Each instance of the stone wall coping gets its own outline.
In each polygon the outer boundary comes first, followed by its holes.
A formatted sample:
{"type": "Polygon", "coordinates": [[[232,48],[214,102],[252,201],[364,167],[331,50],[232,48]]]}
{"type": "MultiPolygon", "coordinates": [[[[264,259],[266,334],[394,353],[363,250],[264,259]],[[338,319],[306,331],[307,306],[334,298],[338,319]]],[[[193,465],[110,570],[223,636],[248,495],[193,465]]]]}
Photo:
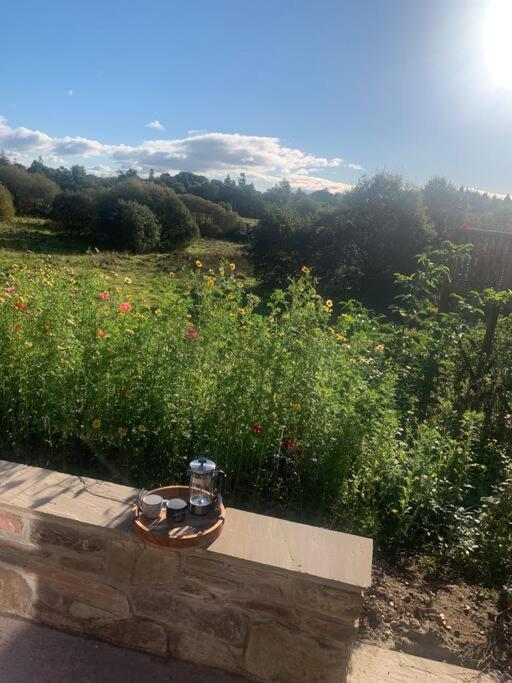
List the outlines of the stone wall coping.
{"type": "MultiPolygon", "coordinates": [[[[230,559],[273,568],[281,571],[304,575],[318,581],[351,590],[358,590],[368,587],[371,581],[372,540],[366,538],[247,512],[233,508],[227,508],[224,532],[207,550],[201,551],[214,559],[230,559]]],[[[0,460],[0,504],[33,513],[43,514],[106,529],[130,532],[132,520],[131,506],[138,493],[138,489],[103,481],[0,460]]]]}

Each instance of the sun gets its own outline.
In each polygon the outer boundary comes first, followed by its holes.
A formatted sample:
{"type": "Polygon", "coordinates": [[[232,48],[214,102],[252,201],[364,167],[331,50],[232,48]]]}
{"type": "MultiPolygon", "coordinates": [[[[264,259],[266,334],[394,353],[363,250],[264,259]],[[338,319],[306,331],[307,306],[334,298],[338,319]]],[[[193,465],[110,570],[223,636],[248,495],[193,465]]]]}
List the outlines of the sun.
{"type": "Polygon", "coordinates": [[[491,0],[487,10],[484,25],[484,34],[486,61],[491,77],[497,85],[504,87],[512,87],[512,0],[491,0]]]}

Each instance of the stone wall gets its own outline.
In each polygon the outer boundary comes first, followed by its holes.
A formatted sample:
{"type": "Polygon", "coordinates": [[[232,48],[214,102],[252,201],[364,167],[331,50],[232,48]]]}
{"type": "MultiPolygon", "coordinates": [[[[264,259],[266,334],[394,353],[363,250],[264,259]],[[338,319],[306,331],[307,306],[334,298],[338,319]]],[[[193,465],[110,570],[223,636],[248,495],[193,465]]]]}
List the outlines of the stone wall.
{"type": "MultiPolygon", "coordinates": [[[[134,536],[124,522],[112,528],[57,515],[55,506],[50,514],[40,511],[38,506],[13,505],[12,501],[22,502],[7,481],[0,488],[0,610],[74,632],[86,634],[124,646],[148,651],[161,656],[172,656],[238,673],[257,680],[312,683],[344,680],[349,657],[356,634],[361,606],[361,587],[253,561],[210,549],[178,552],[148,546],[134,536]]],[[[258,515],[251,515],[249,527],[258,523],[258,515]]],[[[235,512],[239,522],[246,513],[235,512]]],[[[357,543],[367,540],[347,537],[357,543]]],[[[314,535],[318,530],[304,526],[314,535]]],[[[314,541],[309,550],[315,551],[314,541]]]]}

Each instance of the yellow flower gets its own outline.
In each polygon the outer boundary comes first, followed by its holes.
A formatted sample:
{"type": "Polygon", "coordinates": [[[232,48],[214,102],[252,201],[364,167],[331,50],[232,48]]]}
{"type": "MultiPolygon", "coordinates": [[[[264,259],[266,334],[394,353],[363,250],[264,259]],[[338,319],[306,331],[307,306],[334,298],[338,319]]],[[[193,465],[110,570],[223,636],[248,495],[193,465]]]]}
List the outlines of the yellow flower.
{"type": "Polygon", "coordinates": [[[300,411],[302,406],[301,405],[300,403],[293,403],[292,406],[293,410],[298,411],[300,411]]]}
{"type": "Polygon", "coordinates": [[[162,312],[161,313],[161,309],[157,308],[156,310],[155,308],[154,314],[157,316],[161,316],[162,312]]]}
{"type": "Polygon", "coordinates": [[[230,301],[234,299],[234,297],[233,293],[229,292],[226,297],[228,301],[229,300],[230,301]]]}
{"type": "Polygon", "coordinates": [[[127,295],[126,293],[126,298],[127,300],[131,300],[133,299],[133,295],[129,293],[127,295]]]}
{"type": "Polygon", "coordinates": [[[224,276],[225,271],[223,266],[220,266],[219,269],[219,274],[222,276],[224,276]]]}
{"type": "Polygon", "coordinates": [[[111,271],[111,274],[112,276],[117,278],[118,277],[118,273],[114,271],[111,271]]]}
{"type": "Polygon", "coordinates": [[[132,334],[134,334],[134,330],[129,328],[125,329],[126,333],[134,335],[132,334]]]}
{"type": "Polygon", "coordinates": [[[206,283],[208,287],[212,287],[215,283],[215,279],[212,277],[208,277],[206,283]]]}
{"type": "Polygon", "coordinates": [[[310,273],[310,268],[305,265],[303,265],[301,269],[302,273],[306,274],[310,273]]]}
{"type": "Polygon", "coordinates": [[[101,424],[102,424],[100,419],[94,419],[92,423],[92,427],[93,429],[97,429],[101,428],[101,424]]]}
{"type": "Polygon", "coordinates": [[[171,271],[172,272],[168,272],[170,273],[168,274],[170,278],[176,277],[174,276],[176,275],[175,272],[171,271]]]}
{"type": "Polygon", "coordinates": [[[334,328],[332,327],[327,327],[328,331],[330,334],[334,334],[335,332],[334,328]]]}
{"type": "Polygon", "coordinates": [[[146,431],[146,427],[142,424],[141,423],[138,427],[138,431],[141,433],[147,432],[146,431]]]}
{"type": "Polygon", "coordinates": [[[195,264],[197,268],[201,268],[203,267],[203,263],[199,260],[197,260],[196,259],[195,264]]]}
{"type": "Polygon", "coordinates": [[[346,337],[341,334],[337,333],[336,335],[336,339],[341,342],[342,342],[346,341],[346,337]]]}
{"type": "Polygon", "coordinates": [[[133,280],[129,277],[125,277],[124,280],[125,284],[127,284],[129,285],[133,283],[133,280]]]}
{"type": "Polygon", "coordinates": [[[236,264],[232,262],[233,263],[229,263],[229,268],[232,272],[233,271],[236,269],[236,264]]]}
{"type": "Polygon", "coordinates": [[[375,350],[379,351],[383,351],[384,349],[384,345],[382,344],[378,344],[375,346],[375,350]]]}
{"type": "Polygon", "coordinates": [[[123,437],[127,435],[128,431],[125,427],[120,427],[122,426],[118,427],[118,433],[120,437],[123,437]]]}
{"type": "Polygon", "coordinates": [[[277,419],[277,417],[278,417],[276,412],[274,410],[271,414],[271,415],[273,419],[277,419]]]}
{"type": "Polygon", "coordinates": [[[133,398],[134,393],[132,389],[127,389],[125,392],[125,394],[126,398],[130,400],[131,399],[133,398]]]}
{"type": "Polygon", "coordinates": [[[325,306],[329,309],[333,307],[333,303],[332,300],[328,299],[325,303],[325,306]]]}
{"type": "Polygon", "coordinates": [[[246,311],[246,309],[244,308],[239,308],[239,311],[240,315],[245,315],[246,311]]]}

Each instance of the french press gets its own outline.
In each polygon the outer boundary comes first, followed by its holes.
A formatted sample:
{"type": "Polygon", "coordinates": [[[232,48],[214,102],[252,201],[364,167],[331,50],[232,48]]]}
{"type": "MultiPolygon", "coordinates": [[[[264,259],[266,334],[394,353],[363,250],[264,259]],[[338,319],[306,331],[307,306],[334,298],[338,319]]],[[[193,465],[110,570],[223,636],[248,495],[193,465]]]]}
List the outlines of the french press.
{"type": "Polygon", "coordinates": [[[204,457],[200,457],[190,462],[189,468],[190,483],[189,508],[190,512],[195,515],[205,515],[214,509],[219,509],[222,501],[222,493],[224,481],[226,476],[224,472],[216,469],[216,464],[212,461],[204,457]],[[219,478],[218,491],[215,487],[215,480],[219,478]]]}

